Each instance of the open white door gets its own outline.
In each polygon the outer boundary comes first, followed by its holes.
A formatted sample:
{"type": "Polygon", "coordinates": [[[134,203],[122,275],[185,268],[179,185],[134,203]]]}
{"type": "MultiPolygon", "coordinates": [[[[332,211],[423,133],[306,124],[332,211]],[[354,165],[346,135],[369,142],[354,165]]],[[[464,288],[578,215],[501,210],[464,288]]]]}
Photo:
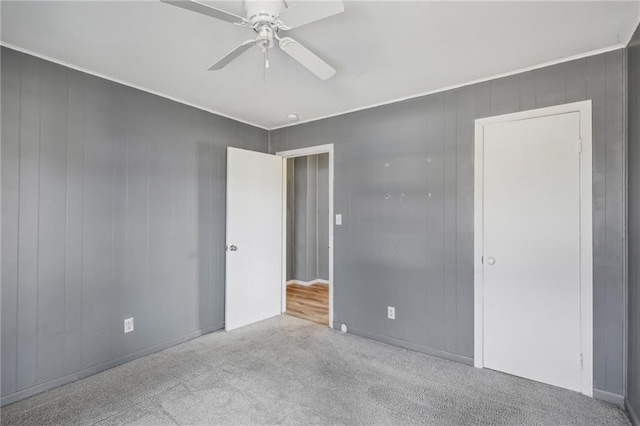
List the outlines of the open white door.
{"type": "Polygon", "coordinates": [[[226,259],[225,329],[230,330],[278,315],[281,313],[283,182],[283,159],[277,156],[229,147],[227,151],[226,259]]]}

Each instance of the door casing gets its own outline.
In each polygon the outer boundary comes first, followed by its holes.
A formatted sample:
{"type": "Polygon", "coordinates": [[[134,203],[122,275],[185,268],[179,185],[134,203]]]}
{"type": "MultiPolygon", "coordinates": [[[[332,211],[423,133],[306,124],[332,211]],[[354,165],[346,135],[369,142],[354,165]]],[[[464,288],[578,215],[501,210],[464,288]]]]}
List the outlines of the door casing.
{"type": "Polygon", "coordinates": [[[484,313],[483,283],[484,211],[483,205],[484,193],[483,189],[484,163],[484,125],[524,120],[566,113],[576,112],[580,113],[580,138],[582,142],[582,149],[580,159],[580,228],[581,241],[580,256],[581,260],[580,271],[581,350],[583,357],[583,367],[581,371],[581,393],[593,397],[593,251],[592,216],[592,102],[588,100],[579,102],[520,112],[479,119],[475,121],[474,199],[474,367],[484,368],[484,313]]]}

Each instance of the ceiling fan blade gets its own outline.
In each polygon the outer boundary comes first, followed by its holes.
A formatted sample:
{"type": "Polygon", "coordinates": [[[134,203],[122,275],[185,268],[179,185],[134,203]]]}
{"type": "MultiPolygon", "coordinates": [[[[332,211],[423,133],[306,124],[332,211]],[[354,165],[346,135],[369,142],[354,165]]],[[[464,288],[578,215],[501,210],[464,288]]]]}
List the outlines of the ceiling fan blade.
{"type": "Polygon", "coordinates": [[[219,70],[226,66],[238,57],[243,53],[252,47],[256,42],[256,40],[247,40],[235,49],[226,55],[216,63],[209,68],[209,70],[219,70]]]}
{"type": "Polygon", "coordinates": [[[282,11],[279,16],[280,22],[289,29],[291,29],[341,13],[345,11],[344,3],[340,0],[322,1],[317,1],[303,1],[293,6],[282,11]]]}
{"type": "Polygon", "coordinates": [[[202,14],[238,25],[246,23],[245,19],[239,16],[204,4],[194,0],[159,0],[162,2],[188,10],[202,14]]]}
{"type": "Polygon", "coordinates": [[[326,80],[332,77],[337,71],[309,50],[294,40],[288,37],[282,39],[279,44],[281,49],[298,62],[321,79],[326,80]]]}

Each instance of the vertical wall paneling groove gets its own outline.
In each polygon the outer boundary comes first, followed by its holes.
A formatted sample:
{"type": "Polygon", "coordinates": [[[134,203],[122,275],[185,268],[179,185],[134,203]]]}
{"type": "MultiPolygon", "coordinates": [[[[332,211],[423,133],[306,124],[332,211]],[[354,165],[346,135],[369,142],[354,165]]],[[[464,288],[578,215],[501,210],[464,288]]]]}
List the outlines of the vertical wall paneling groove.
{"type": "Polygon", "coordinates": [[[606,71],[604,55],[588,58],[586,65],[586,73],[587,99],[595,100],[592,105],[593,139],[593,219],[594,227],[593,234],[594,256],[593,262],[594,268],[593,274],[594,308],[594,366],[603,366],[599,368],[594,368],[594,387],[601,386],[605,380],[606,350],[602,340],[606,318],[604,309],[607,293],[604,285],[606,264],[605,253],[605,247],[606,227],[597,225],[606,222],[605,189],[606,128],[605,123],[605,75],[606,71]]]}
{"type": "Polygon", "coordinates": [[[40,68],[41,75],[47,75],[48,79],[41,79],[40,98],[40,180],[38,197],[40,204],[38,246],[38,305],[38,338],[37,381],[43,382],[64,374],[64,370],[65,290],[65,277],[66,187],[67,167],[66,162],[67,140],[67,86],[65,69],[43,61],[40,68]]]}
{"type": "Polygon", "coordinates": [[[627,347],[628,352],[627,365],[627,381],[626,406],[635,425],[640,425],[640,26],[632,38],[627,50],[628,102],[628,235],[628,297],[627,302],[628,326],[627,330],[628,334],[627,347]]]}
{"type": "Polygon", "coordinates": [[[444,349],[448,352],[456,353],[457,347],[457,331],[456,327],[457,319],[457,290],[456,247],[457,239],[448,237],[456,234],[457,224],[456,206],[458,198],[457,193],[457,158],[456,154],[457,148],[457,106],[456,102],[457,92],[452,91],[445,94],[444,117],[444,137],[443,141],[444,147],[443,165],[444,173],[443,179],[445,190],[445,196],[443,208],[444,225],[442,229],[443,241],[444,271],[443,281],[453,284],[444,288],[445,294],[445,304],[448,308],[445,312],[444,324],[446,324],[444,349]]]}
{"type": "Polygon", "coordinates": [[[618,343],[624,341],[624,305],[626,289],[624,283],[624,253],[625,249],[624,222],[625,173],[624,140],[625,135],[624,126],[624,103],[619,100],[624,98],[625,87],[619,83],[622,78],[624,82],[624,50],[619,50],[606,54],[606,120],[605,187],[605,220],[607,230],[605,246],[606,260],[606,269],[605,282],[608,288],[605,311],[607,316],[604,345],[609,349],[606,355],[606,388],[623,388],[624,383],[623,378],[624,373],[616,361],[624,358],[623,352],[624,346],[618,343]]]}
{"type": "Polygon", "coordinates": [[[223,326],[224,310],[224,249],[226,146],[232,146],[265,152],[268,132],[17,52],[2,47],[2,399],[3,404],[104,369],[223,326]],[[123,334],[123,319],[135,317],[135,332],[123,334]]]}
{"type": "Polygon", "coordinates": [[[2,202],[2,278],[2,298],[1,314],[2,334],[1,356],[2,362],[14,368],[3,368],[1,376],[2,392],[14,392],[17,387],[17,380],[18,302],[18,284],[19,278],[17,269],[19,249],[19,224],[20,162],[21,64],[16,58],[10,58],[2,70],[1,90],[2,94],[2,111],[3,117],[1,129],[2,146],[1,151],[2,190],[3,198],[12,202],[2,202]]]}
{"type": "MultiPolygon", "coordinates": [[[[21,85],[20,89],[21,109],[19,118],[20,128],[20,166],[20,192],[18,198],[19,207],[18,234],[18,259],[17,335],[17,390],[37,384],[37,333],[38,315],[37,308],[38,262],[37,254],[39,205],[38,194],[39,190],[40,142],[39,104],[40,90],[39,60],[25,56],[21,61],[21,85]]],[[[2,203],[4,209],[10,201],[7,200],[2,203]]]]}
{"type": "MultiPolygon", "coordinates": [[[[428,201],[426,213],[427,233],[427,250],[426,254],[427,260],[426,278],[428,303],[426,320],[427,324],[427,342],[434,342],[437,347],[445,349],[443,343],[445,329],[445,309],[444,300],[445,288],[442,284],[444,277],[444,259],[443,244],[444,240],[443,193],[443,155],[442,151],[444,139],[442,138],[444,121],[443,100],[443,94],[437,94],[428,101],[426,114],[427,124],[427,156],[426,160],[428,201]]],[[[396,307],[398,314],[404,310],[400,307],[396,307]]]]}
{"type": "Polygon", "coordinates": [[[455,353],[473,353],[473,342],[468,339],[469,333],[473,333],[473,287],[469,287],[466,283],[473,282],[473,254],[467,247],[473,247],[473,217],[467,213],[473,210],[473,196],[474,192],[473,183],[473,154],[474,146],[465,142],[474,139],[475,87],[466,87],[458,90],[457,105],[457,156],[456,160],[457,170],[457,187],[456,236],[457,240],[456,251],[456,262],[457,312],[456,322],[458,330],[455,353]]]}
{"type": "Polygon", "coordinates": [[[600,397],[610,396],[619,402],[623,394],[624,288],[623,281],[623,163],[624,89],[623,50],[618,50],[419,98],[317,121],[274,130],[270,134],[272,152],[330,143],[335,145],[335,210],[343,215],[343,225],[335,227],[335,323],[346,323],[352,332],[411,348],[469,363],[473,355],[473,132],[474,119],[588,99],[593,101],[594,343],[594,387],[600,397]],[[386,306],[394,304],[397,320],[386,319],[386,306]],[[382,167],[402,165],[404,172],[394,175],[382,167]],[[399,243],[397,255],[392,246],[399,243]]]}
{"type": "Polygon", "coordinates": [[[81,335],[82,313],[81,307],[82,295],[82,246],[83,196],[84,130],[84,79],[82,74],[69,70],[67,77],[67,124],[66,181],[65,266],[65,328],[65,339],[63,356],[64,364],[64,375],[69,374],[81,368],[81,335]]]}

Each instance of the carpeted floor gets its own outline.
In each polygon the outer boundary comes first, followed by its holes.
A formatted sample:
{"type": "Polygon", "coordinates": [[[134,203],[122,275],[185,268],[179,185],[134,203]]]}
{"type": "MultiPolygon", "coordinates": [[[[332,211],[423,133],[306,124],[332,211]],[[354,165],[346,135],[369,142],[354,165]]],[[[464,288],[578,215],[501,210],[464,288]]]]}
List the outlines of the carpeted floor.
{"type": "Polygon", "coordinates": [[[557,424],[630,425],[629,420],[621,408],[569,391],[487,370],[482,370],[332,330],[294,317],[284,315],[230,332],[214,333],[2,408],[1,417],[2,425],[78,424],[118,425],[123,424],[377,424],[557,424]]]}

